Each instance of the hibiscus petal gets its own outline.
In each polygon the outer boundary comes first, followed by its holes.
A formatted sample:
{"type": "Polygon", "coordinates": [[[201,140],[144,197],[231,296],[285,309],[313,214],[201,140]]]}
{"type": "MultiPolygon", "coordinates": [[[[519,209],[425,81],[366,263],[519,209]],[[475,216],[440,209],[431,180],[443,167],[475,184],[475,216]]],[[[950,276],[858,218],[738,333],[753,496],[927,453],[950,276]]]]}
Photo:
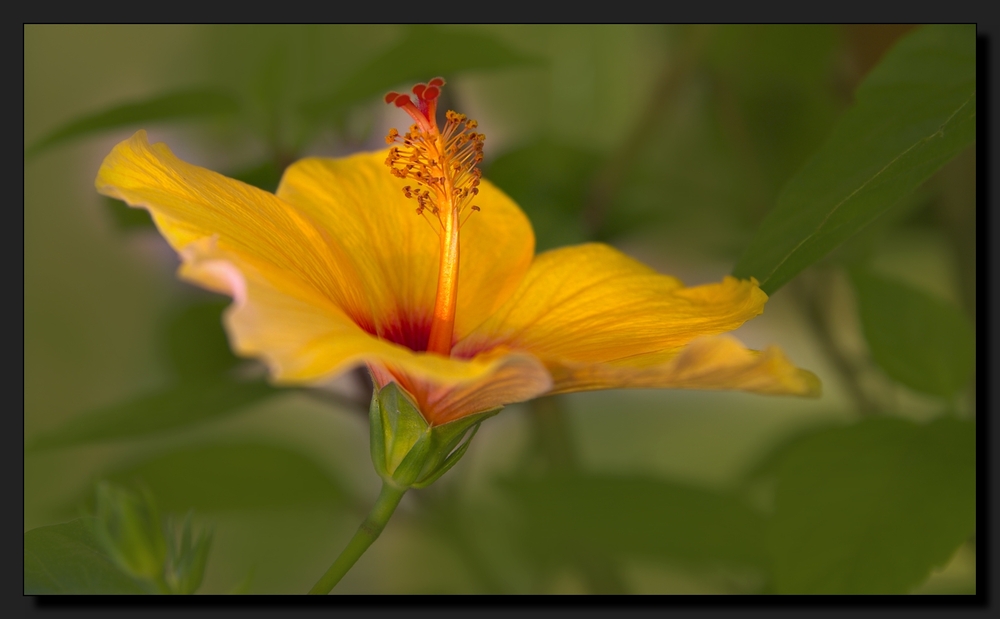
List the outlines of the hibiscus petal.
{"type": "Polygon", "coordinates": [[[289,293],[277,289],[250,265],[241,263],[238,257],[221,249],[214,239],[202,239],[187,245],[182,253],[181,277],[207,288],[233,296],[235,303],[226,311],[225,320],[232,344],[239,355],[259,357],[268,365],[273,379],[278,383],[297,384],[320,383],[354,367],[366,365],[372,368],[377,380],[390,367],[394,374],[390,377],[412,392],[420,394],[421,409],[431,423],[440,423],[467,414],[534,397],[548,390],[552,383],[546,368],[534,357],[522,353],[495,351],[469,361],[410,351],[406,348],[372,336],[358,326],[338,307],[320,297],[289,293]]]}
{"type": "Polygon", "coordinates": [[[820,380],[813,373],[794,367],[777,347],[770,347],[762,352],[747,349],[735,338],[723,335],[696,340],[669,359],[659,363],[653,354],[644,358],[601,364],[584,364],[554,361],[546,362],[555,382],[552,393],[615,388],[674,388],[720,390],[740,390],[769,395],[785,395],[819,396],[821,389],[820,380]]]}
{"type": "Polygon", "coordinates": [[[550,251],[537,256],[521,286],[494,315],[455,347],[454,354],[469,356],[498,345],[531,352],[541,358],[590,363],[601,363],[643,355],[678,350],[696,338],[730,331],[761,312],[767,297],[754,283],[729,277],[717,284],[686,288],[675,278],[662,275],[605,244],[587,244],[550,251]]]}
{"type": "MultiPolygon", "coordinates": [[[[392,176],[385,164],[388,151],[363,153],[340,159],[304,159],[287,168],[276,195],[321,224],[345,249],[374,308],[383,314],[375,319],[388,336],[401,316],[429,326],[435,299],[440,243],[431,222],[416,214],[416,203],[404,197],[402,188],[409,182],[392,176]]],[[[473,212],[461,229],[460,261],[455,334],[456,341],[484,321],[516,288],[531,264],[535,240],[529,221],[516,204],[494,185],[482,180],[474,203],[481,211],[473,212]]]]}
{"type": "Polygon", "coordinates": [[[375,382],[381,387],[391,382],[396,382],[412,395],[428,423],[440,425],[467,415],[498,408],[512,403],[524,401],[546,393],[552,388],[553,382],[548,370],[537,358],[528,354],[498,350],[475,357],[472,362],[489,365],[490,371],[475,379],[449,385],[442,382],[431,382],[414,374],[411,369],[394,364],[374,364],[370,365],[375,382]]]}
{"type": "Polygon", "coordinates": [[[344,248],[310,217],[296,210],[272,194],[180,160],[162,143],[149,145],[145,131],[139,131],[130,139],[118,144],[102,163],[96,182],[97,189],[102,193],[148,209],[164,237],[179,253],[193,241],[210,237],[216,239],[219,248],[238,257],[240,262],[251,265],[278,287],[286,291],[309,291],[332,302],[356,319],[369,315],[370,309],[359,275],[344,248]]]}
{"type": "Polygon", "coordinates": [[[818,394],[819,384],[814,375],[793,367],[776,347],[760,353],[746,349],[731,337],[711,337],[732,330],[762,312],[767,297],[754,282],[727,277],[720,283],[686,288],[675,278],[662,275],[606,245],[590,244],[555,250],[538,256],[516,293],[486,322],[455,346],[454,355],[471,356],[496,346],[528,351],[542,360],[553,376],[553,393],[583,390],[626,387],[735,389],[766,393],[818,394]]]}

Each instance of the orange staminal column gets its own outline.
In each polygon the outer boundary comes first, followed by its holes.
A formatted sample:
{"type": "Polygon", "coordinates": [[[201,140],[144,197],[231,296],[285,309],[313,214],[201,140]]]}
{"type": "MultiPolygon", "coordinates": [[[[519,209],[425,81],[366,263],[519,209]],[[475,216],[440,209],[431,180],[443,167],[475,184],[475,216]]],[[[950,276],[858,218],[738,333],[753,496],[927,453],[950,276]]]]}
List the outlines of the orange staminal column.
{"type": "MultiPolygon", "coordinates": [[[[476,122],[452,111],[446,114],[447,121],[443,130],[439,130],[435,117],[437,100],[444,82],[443,78],[434,78],[426,84],[416,84],[412,90],[416,103],[409,95],[390,92],[385,97],[386,103],[393,103],[408,113],[416,122],[403,137],[393,128],[386,138],[388,144],[403,143],[391,148],[385,164],[396,177],[415,180],[418,187],[404,186],[403,194],[418,202],[416,214],[427,218],[440,236],[440,250],[437,288],[427,351],[449,356],[452,346],[459,277],[459,236],[463,213],[478,192],[481,173],[476,166],[481,162],[484,136],[475,132],[476,122]]],[[[472,212],[480,210],[478,206],[471,205],[472,212]]]]}
{"type": "Polygon", "coordinates": [[[435,352],[446,356],[450,355],[454,329],[457,300],[459,268],[459,217],[453,206],[445,204],[443,208],[442,224],[438,280],[433,318],[427,348],[428,352],[435,352]]]}

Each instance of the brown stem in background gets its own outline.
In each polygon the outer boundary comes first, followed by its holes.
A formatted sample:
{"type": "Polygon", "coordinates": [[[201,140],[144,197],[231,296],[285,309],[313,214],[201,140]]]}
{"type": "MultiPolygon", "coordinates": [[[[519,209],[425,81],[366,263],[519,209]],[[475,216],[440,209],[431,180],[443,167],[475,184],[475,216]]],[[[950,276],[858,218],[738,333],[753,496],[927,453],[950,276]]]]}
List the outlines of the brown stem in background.
{"type": "MultiPolygon", "coordinates": [[[[601,238],[607,212],[614,197],[639,155],[650,134],[674,107],[677,92],[693,73],[713,27],[709,26],[691,26],[677,52],[675,61],[665,63],[646,108],[629,134],[596,175],[582,210],[584,226],[591,238],[601,238]]],[[[545,469],[556,474],[572,474],[578,470],[578,459],[559,396],[534,399],[529,403],[530,415],[540,452],[545,460],[545,469]]],[[[605,594],[628,593],[625,584],[614,564],[607,557],[581,546],[575,558],[590,592],[605,594]]]]}
{"type": "MultiPolygon", "coordinates": [[[[977,160],[975,148],[971,147],[956,157],[941,170],[939,177],[943,185],[942,198],[937,202],[935,215],[948,237],[956,258],[958,270],[957,276],[962,304],[975,328],[977,317],[976,309],[977,289],[977,217],[976,210],[977,188],[977,160]]],[[[966,392],[969,396],[973,416],[976,409],[976,374],[974,373],[966,392]]]]}
{"type": "Polygon", "coordinates": [[[750,172],[747,179],[751,185],[746,188],[751,197],[748,201],[752,212],[753,224],[758,224],[773,204],[774,193],[769,184],[766,172],[761,164],[761,158],[758,154],[737,96],[728,80],[716,72],[711,72],[710,77],[713,89],[716,94],[719,119],[723,128],[729,135],[741,164],[750,172]]]}
{"type": "Polygon", "coordinates": [[[838,347],[825,310],[829,305],[829,273],[817,270],[815,274],[819,281],[810,286],[802,273],[788,285],[792,289],[823,350],[840,375],[859,411],[863,415],[872,415],[877,413],[879,407],[866,394],[859,380],[861,371],[838,347]]]}
{"type": "Polygon", "coordinates": [[[685,83],[696,67],[702,51],[714,27],[702,25],[691,26],[677,53],[675,61],[668,61],[663,68],[646,108],[633,129],[596,175],[591,185],[582,213],[585,229],[592,238],[600,238],[608,209],[615,195],[625,179],[628,171],[634,164],[650,134],[673,107],[679,87],[685,83]]]}
{"type": "Polygon", "coordinates": [[[918,26],[914,24],[847,24],[839,27],[846,42],[847,55],[842,77],[845,79],[842,85],[845,101],[853,100],[853,94],[860,83],[882,58],[886,52],[894,46],[899,39],[918,26]]]}

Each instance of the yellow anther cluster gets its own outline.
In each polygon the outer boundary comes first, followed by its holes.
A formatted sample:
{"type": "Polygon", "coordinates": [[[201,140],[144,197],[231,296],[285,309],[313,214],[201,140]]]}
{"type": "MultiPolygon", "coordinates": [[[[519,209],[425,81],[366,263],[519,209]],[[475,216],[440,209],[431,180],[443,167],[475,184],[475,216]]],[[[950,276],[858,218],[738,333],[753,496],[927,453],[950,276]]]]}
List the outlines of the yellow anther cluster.
{"type": "MultiPolygon", "coordinates": [[[[484,134],[473,131],[479,123],[453,111],[447,111],[444,129],[439,132],[435,124],[429,132],[414,123],[402,137],[396,129],[391,129],[386,137],[387,144],[402,144],[390,148],[386,163],[394,176],[416,181],[416,187],[408,185],[403,188],[404,196],[417,201],[417,215],[424,215],[426,211],[435,216],[431,221],[443,225],[442,217],[461,216],[477,193],[482,174],[477,166],[483,159],[484,134]]],[[[472,206],[471,211],[479,211],[478,206],[472,206]]]]}

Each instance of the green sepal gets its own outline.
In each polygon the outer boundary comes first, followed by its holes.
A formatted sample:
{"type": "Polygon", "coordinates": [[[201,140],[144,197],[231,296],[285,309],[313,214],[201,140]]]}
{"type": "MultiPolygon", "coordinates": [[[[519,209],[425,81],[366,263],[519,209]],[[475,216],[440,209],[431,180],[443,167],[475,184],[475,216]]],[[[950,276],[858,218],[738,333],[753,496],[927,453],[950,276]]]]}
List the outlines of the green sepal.
{"type": "Polygon", "coordinates": [[[483,420],[498,413],[500,409],[495,409],[468,416],[442,425],[432,426],[427,423],[408,394],[395,383],[390,383],[373,394],[370,410],[371,454],[375,470],[386,482],[400,488],[425,487],[438,479],[464,455],[472,438],[483,420]]]}
{"type": "MultiPolygon", "coordinates": [[[[412,488],[423,488],[429,486],[457,463],[464,455],[467,450],[469,445],[477,432],[481,423],[481,420],[473,425],[471,431],[466,439],[462,442],[460,446],[449,454],[437,469],[425,478],[413,484],[412,488]]],[[[489,412],[495,415],[499,410],[489,412]]]]}

